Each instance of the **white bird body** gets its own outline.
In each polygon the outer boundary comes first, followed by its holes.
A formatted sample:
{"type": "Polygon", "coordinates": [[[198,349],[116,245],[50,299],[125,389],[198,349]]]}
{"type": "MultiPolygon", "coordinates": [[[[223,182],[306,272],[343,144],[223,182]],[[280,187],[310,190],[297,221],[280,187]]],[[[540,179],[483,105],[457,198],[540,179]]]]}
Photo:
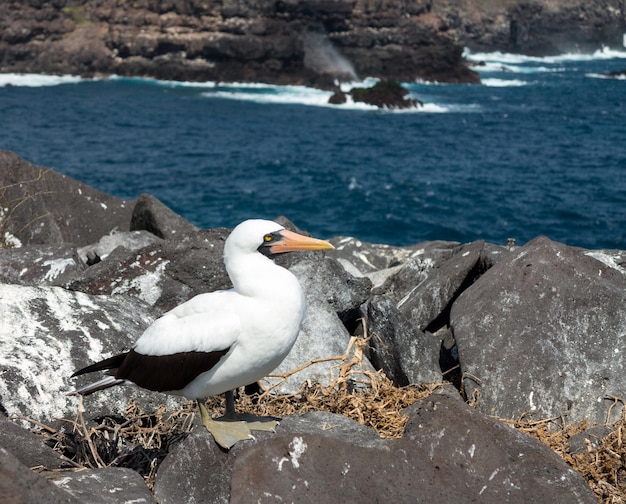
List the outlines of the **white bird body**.
{"type": "Polygon", "coordinates": [[[298,250],[321,250],[333,247],[329,243],[293,233],[272,221],[249,220],[236,227],[226,241],[224,251],[224,262],[234,288],[199,295],[169,311],[146,329],[131,351],[79,370],[75,375],[108,369],[109,376],[73,392],[84,395],[118,384],[133,385],[196,399],[217,395],[255,382],[274,370],[286,356],[295,342],[305,311],[305,299],[297,278],[289,271],[275,264],[270,257],[277,253],[298,250]]]}

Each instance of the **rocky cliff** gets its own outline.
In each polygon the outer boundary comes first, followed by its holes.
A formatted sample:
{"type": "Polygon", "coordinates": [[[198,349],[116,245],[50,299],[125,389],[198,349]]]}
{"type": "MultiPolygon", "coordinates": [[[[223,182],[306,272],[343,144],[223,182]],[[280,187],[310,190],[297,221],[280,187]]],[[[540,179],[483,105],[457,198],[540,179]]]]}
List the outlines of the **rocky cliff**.
{"type": "Polygon", "coordinates": [[[442,18],[459,43],[476,51],[498,51],[542,56],[571,52],[592,52],[604,46],[623,47],[623,37],[626,30],[626,3],[622,0],[476,0],[440,0],[433,3],[432,14],[442,18]]]}
{"type": "Polygon", "coordinates": [[[386,76],[400,80],[426,79],[453,82],[477,82],[477,77],[463,62],[462,47],[442,30],[439,18],[430,15],[431,5],[429,0],[407,4],[391,2],[382,9],[378,2],[346,0],[308,0],[304,1],[260,0],[234,0],[124,1],[72,2],[60,0],[53,2],[0,2],[0,71],[41,72],[53,73],[138,75],[177,80],[260,81],[275,83],[303,83],[325,86],[337,78],[351,79],[357,76],[386,76]]]}
{"type": "Polygon", "coordinates": [[[421,79],[449,82],[477,82],[479,77],[463,62],[462,51],[464,46],[480,50],[497,50],[543,54],[579,49],[588,50],[606,45],[621,45],[626,26],[624,0],[604,0],[600,2],[555,0],[544,2],[520,0],[471,1],[467,0],[144,0],[52,1],[31,0],[23,2],[0,0],[0,71],[147,76],[175,80],[262,81],[273,83],[302,83],[328,87],[336,79],[372,76],[405,81],[421,79]]]}

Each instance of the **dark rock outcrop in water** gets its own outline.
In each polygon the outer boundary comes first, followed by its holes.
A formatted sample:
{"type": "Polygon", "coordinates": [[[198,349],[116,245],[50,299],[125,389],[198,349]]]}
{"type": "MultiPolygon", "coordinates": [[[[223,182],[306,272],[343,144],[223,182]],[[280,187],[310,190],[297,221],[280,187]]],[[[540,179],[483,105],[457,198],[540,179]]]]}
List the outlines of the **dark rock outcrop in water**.
{"type": "Polygon", "coordinates": [[[403,88],[399,82],[388,80],[381,80],[373,86],[369,88],[354,88],[349,92],[355,102],[360,102],[376,106],[380,108],[395,109],[417,108],[423,104],[418,100],[410,98],[408,89],[403,88]]]}
{"type": "MultiPolygon", "coordinates": [[[[23,415],[48,424],[76,415],[78,400],[63,393],[82,381],[68,378],[77,367],[128,348],[149,323],[170,307],[196,294],[229,286],[221,258],[226,229],[199,230],[146,194],[135,201],[121,201],[47,169],[37,167],[8,152],[0,151],[0,291],[2,378],[0,382],[0,484],[5,494],[18,496],[17,501],[113,503],[134,499],[144,502],[252,502],[263,501],[351,502],[392,500],[396,502],[596,502],[583,478],[547,447],[490,416],[517,420],[521,415],[603,423],[619,418],[626,386],[623,340],[626,329],[626,251],[584,250],[539,237],[519,248],[484,243],[426,242],[407,247],[368,244],[351,237],[334,237],[335,251],[280,258],[300,280],[309,305],[299,339],[281,371],[294,370],[316,359],[304,374],[295,373],[279,392],[293,393],[301,383],[318,381],[326,388],[337,366],[331,356],[343,353],[355,337],[366,347],[357,371],[360,375],[381,369],[396,385],[451,381],[404,411],[409,419],[401,439],[383,440],[372,430],[346,417],[320,412],[285,417],[275,433],[259,433],[255,439],[239,443],[229,452],[221,451],[199,423],[185,440],[172,440],[157,471],[152,493],[138,474],[122,466],[78,472],[47,472],[47,479],[27,467],[65,468],[68,462],[31,433],[3,415],[23,415]],[[365,315],[370,338],[364,342],[358,330],[365,315]]],[[[149,412],[162,403],[176,407],[177,397],[118,387],[85,398],[85,421],[123,414],[131,397],[149,412]]]]}
{"type": "Polygon", "coordinates": [[[612,71],[606,74],[607,77],[618,79],[626,79],[626,69],[619,71],[612,71]]]}

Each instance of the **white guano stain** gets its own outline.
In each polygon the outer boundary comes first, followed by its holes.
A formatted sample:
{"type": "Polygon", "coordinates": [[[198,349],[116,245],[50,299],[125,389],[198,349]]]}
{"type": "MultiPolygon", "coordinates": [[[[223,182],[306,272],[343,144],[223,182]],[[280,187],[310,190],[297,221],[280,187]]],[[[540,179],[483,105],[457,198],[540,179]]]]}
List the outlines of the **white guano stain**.
{"type": "Polygon", "coordinates": [[[537,407],[535,404],[533,399],[534,395],[534,391],[531,391],[529,395],[529,401],[530,411],[536,411],[537,407]]]}
{"type": "Polygon", "coordinates": [[[68,266],[74,265],[74,260],[71,258],[66,258],[64,259],[57,259],[44,261],[41,265],[49,267],[48,272],[44,275],[44,280],[48,282],[54,281],[60,274],[64,273],[68,266]]]}
{"type": "MultiPolygon", "coordinates": [[[[624,275],[626,275],[626,269],[620,266],[618,260],[620,260],[621,256],[617,254],[612,254],[601,251],[588,251],[584,253],[587,256],[597,260],[610,268],[615,270],[624,275]]],[[[602,274],[602,270],[599,270],[599,276],[603,275],[602,274]]]]}
{"type": "Polygon", "coordinates": [[[470,458],[473,458],[475,453],[476,445],[474,444],[472,444],[468,451],[470,458]]]}
{"type": "Polygon", "coordinates": [[[282,471],[285,462],[291,462],[292,466],[297,469],[300,467],[300,459],[307,449],[307,445],[301,437],[294,437],[289,446],[289,457],[283,457],[280,459],[274,458],[273,461],[277,463],[277,467],[278,471],[282,471]]]}
{"type": "Polygon", "coordinates": [[[299,468],[300,466],[299,459],[305,452],[307,448],[307,444],[303,440],[301,437],[294,437],[292,441],[289,446],[290,448],[289,455],[290,453],[291,462],[294,468],[299,468]]]}
{"type": "Polygon", "coordinates": [[[155,304],[161,296],[162,292],[160,285],[166,267],[169,261],[164,261],[157,265],[153,272],[147,272],[140,276],[127,280],[123,280],[112,290],[112,294],[125,294],[130,291],[137,291],[139,298],[151,305],[155,304]]]}

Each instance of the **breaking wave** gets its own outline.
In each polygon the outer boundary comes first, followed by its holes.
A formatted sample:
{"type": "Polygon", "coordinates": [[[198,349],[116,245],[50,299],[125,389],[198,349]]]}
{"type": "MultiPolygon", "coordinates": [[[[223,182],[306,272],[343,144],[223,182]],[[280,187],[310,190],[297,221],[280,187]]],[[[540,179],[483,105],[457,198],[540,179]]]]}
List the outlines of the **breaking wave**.
{"type": "Polygon", "coordinates": [[[619,59],[626,59],[626,50],[617,50],[606,47],[591,53],[565,53],[560,55],[539,57],[520,54],[496,52],[484,53],[480,52],[474,53],[470,50],[466,48],[463,54],[467,60],[476,63],[483,62],[487,65],[510,65],[517,66],[531,63],[556,64],[568,62],[619,59]]]}
{"type": "Polygon", "coordinates": [[[0,73],[0,86],[31,87],[39,87],[54,86],[66,84],[76,84],[85,81],[83,77],[68,75],[47,75],[27,73],[28,74],[10,73],[0,73]]]}

